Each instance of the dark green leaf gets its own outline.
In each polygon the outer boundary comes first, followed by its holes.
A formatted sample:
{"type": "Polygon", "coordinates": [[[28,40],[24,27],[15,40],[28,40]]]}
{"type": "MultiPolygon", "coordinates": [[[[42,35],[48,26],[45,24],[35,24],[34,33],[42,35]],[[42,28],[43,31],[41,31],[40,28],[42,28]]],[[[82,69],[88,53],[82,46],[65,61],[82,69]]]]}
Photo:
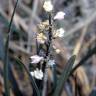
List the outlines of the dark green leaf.
{"type": "Polygon", "coordinates": [[[68,78],[70,73],[72,69],[72,67],[74,63],[76,56],[75,55],[71,57],[68,61],[59,79],[57,83],[56,89],[55,90],[53,94],[53,96],[60,96],[61,94],[61,92],[63,88],[64,84],[68,78]]]}
{"type": "Polygon", "coordinates": [[[21,59],[15,58],[17,65],[18,63],[21,69],[25,69],[28,75],[31,82],[32,86],[35,90],[37,94],[37,96],[40,96],[40,93],[38,88],[35,82],[35,81],[30,74],[30,73],[26,67],[20,60],[21,59]]]}
{"type": "Polygon", "coordinates": [[[5,92],[6,96],[10,96],[10,89],[9,84],[8,71],[9,73],[8,66],[8,52],[9,46],[9,42],[11,31],[12,23],[13,19],[16,9],[18,2],[18,0],[17,0],[12,14],[11,20],[9,25],[8,34],[8,35],[5,46],[5,52],[4,65],[4,82],[5,92]]]}

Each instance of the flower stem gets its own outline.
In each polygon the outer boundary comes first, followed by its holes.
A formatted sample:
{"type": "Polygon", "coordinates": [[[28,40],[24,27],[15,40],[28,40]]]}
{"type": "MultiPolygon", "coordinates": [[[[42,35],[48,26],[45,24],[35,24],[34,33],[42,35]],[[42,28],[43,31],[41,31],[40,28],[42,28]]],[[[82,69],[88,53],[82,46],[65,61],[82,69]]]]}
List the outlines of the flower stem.
{"type": "Polygon", "coordinates": [[[52,16],[51,18],[51,13],[49,13],[49,32],[48,36],[49,34],[49,39],[47,48],[47,52],[46,56],[48,56],[50,52],[51,45],[52,41],[52,18],[51,20],[52,16]]]}

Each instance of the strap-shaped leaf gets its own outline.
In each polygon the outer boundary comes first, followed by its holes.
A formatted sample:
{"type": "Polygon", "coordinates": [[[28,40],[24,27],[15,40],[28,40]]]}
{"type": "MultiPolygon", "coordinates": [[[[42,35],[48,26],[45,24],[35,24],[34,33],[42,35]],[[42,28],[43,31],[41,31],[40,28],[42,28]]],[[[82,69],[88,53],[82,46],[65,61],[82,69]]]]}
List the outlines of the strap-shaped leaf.
{"type": "Polygon", "coordinates": [[[5,44],[5,51],[4,64],[4,82],[5,92],[6,96],[10,96],[10,89],[9,84],[8,71],[9,73],[8,66],[8,52],[9,46],[9,42],[11,31],[12,24],[14,16],[18,2],[18,0],[17,0],[12,14],[11,20],[9,26],[8,32],[8,36],[5,44]]]}
{"type": "Polygon", "coordinates": [[[35,81],[32,77],[30,73],[26,67],[21,61],[20,59],[16,58],[15,58],[17,65],[18,63],[21,69],[25,69],[25,70],[27,73],[31,82],[33,88],[34,88],[37,95],[38,96],[40,96],[40,93],[36,83],[35,82],[35,81]]]}
{"type": "Polygon", "coordinates": [[[68,78],[70,73],[72,69],[72,67],[74,63],[76,56],[74,54],[68,61],[59,79],[57,83],[56,89],[55,90],[53,94],[53,96],[60,96],[61,94],[61,92],[63,88],[64,84],[68,78]]]}

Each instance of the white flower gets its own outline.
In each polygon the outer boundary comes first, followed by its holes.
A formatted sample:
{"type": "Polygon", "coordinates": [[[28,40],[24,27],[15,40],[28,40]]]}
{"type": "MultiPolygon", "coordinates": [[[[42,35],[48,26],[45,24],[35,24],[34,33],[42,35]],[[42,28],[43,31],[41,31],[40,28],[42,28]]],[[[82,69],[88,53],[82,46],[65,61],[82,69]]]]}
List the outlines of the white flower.
{"type": "Polygon", "coordinates": [[[37,41],[42,44],[44,44],[47,39],[47,37],[42,33],[41,33],[37,35],[37,41]]]}
{"type": "Polygon", "coordinates": [[[55,37],[63,37],[65,32],[66,31],[62,28],[58,29],[53,33],[54,38],[55,37]]]}
{"type": "Polygon", "coordinates": [[[55,65],[55,60],[49,60],[48,63],[49,66],[51,66],[55,65]]]}
{"type": "Polygon", "coordinates": [[[59,12],[54,16],[54,20],[57,20],[55,19],[60,20],[64,19],[65,13],[61,11],[59,12]]]}
{"type": "Polygon", "coordinates": [[[30,72],[31,75],[37,79],[42,80],[43,76],[43,74],[42,70],[40,70],[37,68],[34,72],[30,72]]]}
{"type": "Polygon", "coordinates": [[[31,63],[38,63],[42,60],[44,59],[44,58],[37,55],[32,56],[30,57],[32,61],[31,63]]]}
{"type": "Polygon", "coordinates": [[[34,72],[35,78],[38,79],[42,80],[43,76],[43,74],[42,70],[36,69],[34,72]]]}
{"type": "Polygon", "coordinates": [[[60,49],[57,49],[56,46],[53,45],[53,47],[56,53],[59,54],[61,52],[60,49]]]}
{"type": "Polygon", "coordinates": [[[60,50],[60,49],[57,49],[55,50],[58,55],[61,51],[60,50]]]}
{"type": "Polygon", "coordinates": [[[49,0],[47,1],[45,1],[43,7],[46,12],[49,12],[53,10],[53,6],[51,1],[49,0]]]}

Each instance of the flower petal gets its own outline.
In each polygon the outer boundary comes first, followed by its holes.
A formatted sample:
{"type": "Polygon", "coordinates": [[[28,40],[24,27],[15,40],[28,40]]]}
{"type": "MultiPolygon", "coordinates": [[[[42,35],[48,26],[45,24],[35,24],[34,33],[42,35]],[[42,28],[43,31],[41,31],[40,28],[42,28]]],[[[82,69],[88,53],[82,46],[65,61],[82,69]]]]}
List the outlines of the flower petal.
{"type": "Polygon", "coordinates": [[[43,74],[42,70],[40,70],[37,68],[34,72],[34,77],[37,79],[42,80],[43,76],[43,74]]]}
{"type": "Polygon", "coordinates": [[[40,33],[39,35],[38,33],[37,40],[39,43],[44,44],[47,39],[47,37],[42,33],[40,33]]]}
{"type": "Polygon", "coordinates": [[[57,49],[55,50],[58,55],[61,51],[60,50],[60,49],[57,49]]]}
{"type": "Polygon", "coordinates": [[[32,61],[31,63],[38,63],[42,60],[44,59],[44,58],[37,55],[32,56],[30,57],[32,61]]]}
{"type": "Polygon", "coordinates": [[[65,32],[66,31],[62,28],[61,28],[57,30],[58,34],[58,37],[63,37],[65,32]]]}
{"type": "Polygon", "coordinates": [[[63,37],[65,32],[66,31],[62,28],[60,28],[58,29],[53,32],[53,36],[56,37],[63,37]]]}
{"type": "Polygon", "coordinates": [[[53,6],[51,0],[47,0],[49,1],[45,1],[43,7],[46,12],[51,12],[53,10],[53,6]]]}
{"type": "Polygon", "coordinates": [[[65,13],[61,11],[59,12],[54,16],[54,20],[57,20],[55,19],[60,20],[64,19],[65,13]]]}

